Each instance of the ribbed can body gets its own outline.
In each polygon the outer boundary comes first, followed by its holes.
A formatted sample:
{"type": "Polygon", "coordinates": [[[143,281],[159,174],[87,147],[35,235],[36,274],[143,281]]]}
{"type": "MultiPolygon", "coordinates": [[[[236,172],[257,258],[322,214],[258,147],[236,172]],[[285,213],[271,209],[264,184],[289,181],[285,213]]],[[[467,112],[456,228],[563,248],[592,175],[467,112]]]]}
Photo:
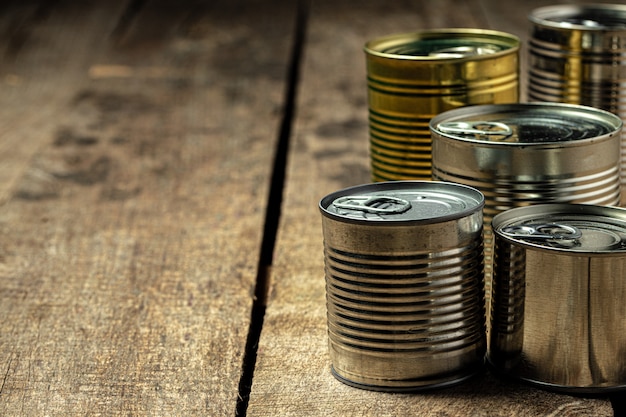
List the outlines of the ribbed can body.
{"type": "Polygon", "coordinates": [[[532,383],[542,388],[573,393],[597,393],[626,390],[626,309],[624,302],[626,289],[626,209],[591,205],[544,204],[513,209],[500,213],[493,219],[494,241],[493,296],[488,360],[497,372],[532,383]]]}
{"type": "MultiPolygon", "coordinates": [[[[616,114],[626,121],[626,5],[609,4],[597,5],[559,5],[537,8],[529,14],[530,28],[528,47],[528,97],[529,101],[558,102],[586,105],[603,109],[616,114]]],[[[621,158],[622,182],[626,180],[626,134],[622,139],[621,158]]]]}
{"type": "Polygon", "coordinates": [[[442,29],[422,32],[392,35],[370,41],[365,46],[367,70],[371,165],[373,181],[408,180],[431,180],[431,139],[428,124],[432,117],[447,110],[468,105],[498,103],[510,103],[518,101],[519,87],[519,40],[512,35],[500,32],[474,29],[442,29]]]}
{"type": "Polygon", "coordinates": [[[383,182],[340,191],[322,200],[321,206],[323,225],[329,344],[333,373],[342,382],[364,389],[391,391],[410,391],[450,385],[464,380],[482,368],[486,346],[484,312],[483,251],[482,232],[482,197],[478,191],[453,184],[398,181],[390,183],[383,182]],[[376,219],[376,214],[366,218],[347,217],[330,212],[332,201],[342,196],[369,193],[373,190],[379,195],[407,198],[415,208],[424,207],[419,219],[388,216],[386,220],[376,219]],[[470,189],[470,204],[456,211],[457,197],[466,198],[470,189]],[[453,191],[453,202],[448,204],[449,191],[453,191]],[[447,213],[443,218],[437,214],[442,208],[447,213]]]}

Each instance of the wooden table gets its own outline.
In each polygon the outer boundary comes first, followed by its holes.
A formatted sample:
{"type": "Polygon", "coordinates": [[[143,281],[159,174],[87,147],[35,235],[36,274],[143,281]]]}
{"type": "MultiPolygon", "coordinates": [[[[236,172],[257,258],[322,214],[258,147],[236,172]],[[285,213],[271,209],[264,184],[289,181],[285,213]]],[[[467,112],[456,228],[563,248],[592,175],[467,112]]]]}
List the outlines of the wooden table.
{"type": "Polygon", "coordinates": [[[198,415],[299,416],[610,416],[614,412],[609,396],[583,397],[556,394],[498,379],[488,373],[456,388],[420,394],[391,394],[363,391],[343,385],[330,375],[327,348],[321,222],[317,204],[322,196],[347,186],[369,182],[367,111],[363,44],[368,39],[392,33],[439,27],[481,27],[507,31],[526,39],[528,10],[551,2],[504,0],[373,1],[321,0],[310,2],[245,0],[221,1],[114,0],[97,2],[17,0],[0,4],[0,353],[0,416],[198,415]]]}

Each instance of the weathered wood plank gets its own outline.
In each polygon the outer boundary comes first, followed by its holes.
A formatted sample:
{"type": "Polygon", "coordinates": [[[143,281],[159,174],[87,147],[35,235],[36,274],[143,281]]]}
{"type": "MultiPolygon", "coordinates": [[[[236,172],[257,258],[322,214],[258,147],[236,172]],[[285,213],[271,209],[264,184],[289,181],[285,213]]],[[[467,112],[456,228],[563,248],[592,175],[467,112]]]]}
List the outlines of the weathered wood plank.
{"type": "Polygon", "coordinates": [[[268,306],[259,348],[257,366],[247,416],[418,416],[528,416],[551,415],[612,416],[611,404],[606,398],[591,399],[555,394],[500,380],[488,373],[456,388],[420,394],[392,394],[371,392],[348,387],[331,377],[327,345],[321,218],[317,205],[320,198],[329,193],[351,185],[370,182],[365,73],[365,59],[362,48],[365,41],[386,34],[438,27],[483,27],[510,31],[525,38],[524,21],[528,3],[511,1],[454,1],[403,2],[363,1],[357,5],[349,1],[314,1],[311,10],[296,123],[288,172],[283,214],[276,250],[268,306]]]}
{"type": "Polygon", "coordinates": [[[8,198],[17,180],[22,174],[33,154],[52,133],[53,123],[66,111],[65,104],[75,91],[77,81],[84,79],[90,62],[101,49],[118,16],[124,8],[123,1],[107,2],[106,6],[89,10],[79,5],[71,6],[56,2],[30,2],[4,2],[0,20],[0,109],[0,133],[2,137],[0,144],[0,204],[8,198]]]}
{"type": "Polygon", "coordinates": [[[15,107],[2,117],[0,166],[18,157],[14,172],[3,172],[3,199],[0,208],[0,371],[0,415],[233,415],[248,329],[269,178],[281,109],[294,15],[290,2],[249,2],[130,2],[113,8],[105,2],[57,2],[43,18],[31,22],[30,34],[10,64],[3,65],[3,108],[15,107]],[[36,99],[42,91],[54,101],[36,99]]]}

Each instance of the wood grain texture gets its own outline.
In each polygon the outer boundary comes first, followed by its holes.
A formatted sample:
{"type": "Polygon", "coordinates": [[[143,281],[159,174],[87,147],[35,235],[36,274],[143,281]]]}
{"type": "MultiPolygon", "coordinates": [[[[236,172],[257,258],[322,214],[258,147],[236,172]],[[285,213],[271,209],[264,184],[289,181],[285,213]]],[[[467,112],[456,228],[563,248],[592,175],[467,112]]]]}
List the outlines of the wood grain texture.
{"type": "Polygon", "coordinates": [[[0,130],[2,137],[0,144],[0,204],[8,199],[16,182],[23,174],[34,152],[54,133],[55,123],[66,111],[66,103],[84,79],[91,62],[106,44],[107,36],[125,5],[120,1],[107,2],[106,7],[87,9],[83,7],[70,7],[58,2],[17,2],[3,2],[0,17],[0,106],[0,130]]]}
{"type": "Polygon", "coordinates": [[[461,416],[613,416],[610,401],[606,398],[584,398],[552,393],[499,379],[488,373],[455,388],[419,394],[395,394],[371,392],[348,387],[331,377],[327,343],[321,217],[317,206],[321,197],[345,187],[370,182],[369,166],[364,44],[367,40],[392,33],[439,27],[483,27],[508,31],[526,39],[525,21],[528,10],[546,2],[484,1],[461,1],[457,0],[410,2],[363,1],[357,6],[351,1],[313,1],[310,13],[297,114],[285,192],[284,208],[272,272],[269,302],[259,348],[257,365],[248,412],[248,416],[461,416]]]}
{"type": "Polygon", "coordinates": [[[1,66],[0,167],[0,232],[0,416],[130,415],[234,415],[250,314],[267,193],[291,43],[294,8],[289,2],[242,1],[201,3],[193,1],[57,2],[42,10],[35,1],[10,5],[0,19],[4,27],[18,27],[1,38],[5,58],[1,66]],[[18,29],[22,40],[14,40],[18,29]]]}

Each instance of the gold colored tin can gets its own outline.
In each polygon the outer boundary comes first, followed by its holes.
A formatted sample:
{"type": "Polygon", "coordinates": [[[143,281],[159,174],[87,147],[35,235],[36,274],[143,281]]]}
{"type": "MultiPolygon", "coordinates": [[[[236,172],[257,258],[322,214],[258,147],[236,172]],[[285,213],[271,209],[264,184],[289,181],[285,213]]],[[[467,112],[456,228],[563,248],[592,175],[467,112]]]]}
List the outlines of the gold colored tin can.
{"type": "Polygon", "coordinates": [[[323,226],[329,346],[333,375],[346,384],[365,389],[384,391],[412,391],[452,385],[465,380],[483,369],[486,350],[483,267],[482,212],[484,198],[479,191],[463,185],[430,181],[394,181],[362,185],[338,191],[323,198],[320,202],[323,226]]]}
{"type": "MultiPolygon", "coordinates": [[[[559,102],[591,106],[611,112],[626,120],[626,4],[591,4],[589,5],[558,5],[536,8],[529,14],[530,28],[528,47],[528,101],[559,102]]],[[[622,138],[621,155],[622,184],[626,182],[626,132],[622,138]]]]}
{"type": "Polygon", "coordinates": [[[369,41],[365,46],[367,70],[371,167],[373,181],[383,181],[408,179],[431,180],[431,142],[429,122],[432,117],[444,111],[468,105],[517,102],[519,91],[519,39],[511,34],[495,31],[472,29],[439,29],[427,31],[392,35],[369,41]]]}
{"type": "Polygon", "coordinates": [[[494,242],[494,289],[492,301],[490,344],[488,358],[491,365],[502,374],[530,382],[542,388],[573,393],[598,393],[626,390],[626,282],[626,208],[580,204],[544,204],[512,209],[499,214],[493,220],[494,242]]]}

